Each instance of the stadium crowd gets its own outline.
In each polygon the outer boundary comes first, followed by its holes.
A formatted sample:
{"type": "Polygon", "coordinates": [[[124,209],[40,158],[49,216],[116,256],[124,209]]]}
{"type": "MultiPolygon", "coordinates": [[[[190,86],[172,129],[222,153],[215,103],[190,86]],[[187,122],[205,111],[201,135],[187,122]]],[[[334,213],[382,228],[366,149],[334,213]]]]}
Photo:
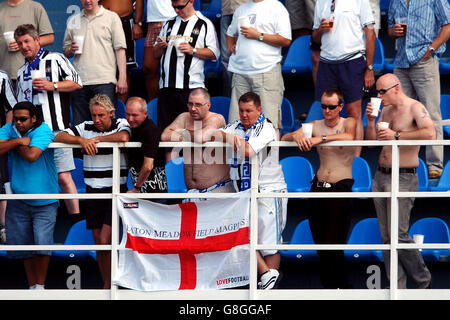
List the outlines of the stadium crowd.
{"type": "MultiPolygon", "coordinates": [[[[410,140],[443,139],[441,120],[439,60],[450,34],[450,8],[447,0],[391,0],[388,15],[388,33],[396,42],[395,70],[376,79],[374,72],[375,43],[380,27],[379,0],[222,0],[222,14],[218,33],[213,23],[194,7],[193,0],[81,0],[83,11],[68,18],[61,52],[49,52],[45,47],[54,42],[54,31],[44,7],[38,2],[30,0],[4,0],[0,5],[0,29],[3,36],[0,40],[0,171],[3,194],[10,188],[13,193],[78,193],[70,172],[75,169],[73,148],[47,148],[51,141],[81,145],[86,193],[112,193],[112,151],[95,146],[100,142],[142,142],[142,148],[122,151],[120,176],[121,192],[168,192],[164,164],[178,156],[173,150],[158,147],[159,141],[226,141],[234,147],[235,154],[230,164],[225,157],[212,164],[204,160],[206,155],[215,155],[214,150],[196,148],[184,154],[184,174],[188,192],[237,192],[250,188],[250,157],[259,157],[259,192],[288,192],[279,160],[277,148],[267,148],[270,141],[295,141],[302,152],[309,152],[315,145],[321,164],[312,182],[311,192],[352,192],[352,160],[362,152],[360,147],[328,147],[319,145],[331,141],[356,140],[410,140]],[[281,67],[283,48],[289,48],[295,38],[311,35],[314,95],[322,106],[323,118],[303,125],[300,129],[282,134],[281,109],[285,88],[281,67]],[[205,85],[204,62],[220,60],[225,70],[222,74],[223,94],[232,98],[228,115],[211,112],[211,97],[205,85]],[[135,41],[145,36],[144,68],[146,97],[130,97],[131,69],[136,66],[135,41]],[[378,99],[372,99],[365,109],[368,121],[364,133],[362,104],[364,93],[375,89],[378,99]],[[150,120],[147,102],[157,97],[157,119],[150,120]],[[115,117],[119,100],[126,102],[125,119],[115,117]],[[133,187],[126,187],[129,171],[133,187]],[[346,117],[339,116],[345,105],[346,117]],[[10,161],[11,177],[7,174],[10,161]]],[[[0,232],[2,244],[52,244],[59,200],[34,199],[0,202],[0,232]]],[[[346,243],[353,206],[350,199],[311,199],[310,229],[317,244],[346,243]]],[[[74,221],[85,218],[97,244],[111,244],[111,200],[87,199],[82,213],[78,199],[67,199],[64,204],[74,221]]],[[[287,198],[260,198],[258,208],[258,239],[260,244],[278,244],[287,219],[287,198]]],[[[406,277],[411,277],[419,288],[431,288],[431,276],[418,250],[399,250],[399,288],[406,288],[406,277]]],[[[30,289],[43,289],[51,251],[7,251],[10,257],[23,259],[30,289]]],[[[326,288],[348,288],[343,251],[320,251],[322,285],[326,288]]],[[[280,253],[275,250],[262,250],[258,255],[259,289],[275,288],[281,279],[280,253]]],[[[400,191],[417,191],[418,146],[400,148],[400,191]]],[[[373,191],[388,191],[390,187],[391,149],[382,147],[373,191]]],[[[390,203],[384,199],[373,199],[384,244],[390,242],[390,203]]],[[[444,167],[442,146],[428,146],[426,160],[430,179],[438,179],[444,167]]],[[[399,243],[413,243],[407,231],[414,199],[404,198],[400,204],[399,243]]],[[[98,251],[97,258],[105,289],[111,286],[110,251],[98,251]]],[[[389,270],[389,254],[383,258],[389,270]]]]}

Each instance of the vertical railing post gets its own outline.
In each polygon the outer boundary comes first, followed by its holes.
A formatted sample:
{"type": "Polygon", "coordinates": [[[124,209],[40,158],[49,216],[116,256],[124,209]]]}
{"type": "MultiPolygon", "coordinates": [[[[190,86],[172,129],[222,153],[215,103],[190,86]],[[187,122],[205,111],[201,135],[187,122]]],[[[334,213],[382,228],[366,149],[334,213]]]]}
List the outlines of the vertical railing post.
{"type": "Polygon", "coordinates": [[[112,220],[111,249],[111,300],[117,299],[117,287],[112,282],[115,277],[116,272],[118,264],[118,239],[119,219],[117,211],[117,196],[120,191],[120,149],[117,143],[113,148],[113,174],[112,197],[112,220]]]}
{"type": "Polygon", "coordinates": [[[251,163],[251,173],[250,216],[250,279],[249,292],[250,300],[254,300],[257,299],[257,252],[256,247],[258,243],[258,210],[257,195],[259,191],[258,184],[259,163],[257,153],[250,159],[251,163]]]}
{"type": "Polygon", "coordinates": [[[391,212],[389,213],[391,218],[391,228],[390,232],[391,236],[390,243],[391,243],[390,250],[390,296],[391,300],[397,300],[398,288],[398,219],[398,211],[399,207],[398,204],[399,182],[399,147],[397,144],[393,144],[391,148],[392,152],[392,160],[391,165],[392,169],[391,176],[391,212]]]}

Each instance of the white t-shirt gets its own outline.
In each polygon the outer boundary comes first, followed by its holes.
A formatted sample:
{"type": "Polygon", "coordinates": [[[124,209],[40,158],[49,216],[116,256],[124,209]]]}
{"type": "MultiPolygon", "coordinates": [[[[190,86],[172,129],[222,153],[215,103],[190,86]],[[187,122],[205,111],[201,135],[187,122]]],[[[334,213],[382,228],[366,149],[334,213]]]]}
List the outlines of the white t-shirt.
{"type": "Polygon", "coordinates": [[[171,0],[148,0],[147,3],[147,22],[154,22],[165,21],[177,15],[171,4],[171,0]]]}
{"type": "MultiPolygon", "coordinates": [[[[271,142],[277,140],[277,135],[274,126],[266,119],[254,128],[246,131],[243,130],[240,120],[235,120],[220,130],[226,133],[236,134],[244,138],[247,132],[251,130],[248,142],[255,153],[257,153],[259,162],[259,174],[258,179],[260,191],[280,191],[286,189],[286,185],[281,165],[279,163],[279,152],[277,147],[266,147],[271,142]]],[[[240,175],[242,178],[242,164],[240,170],[241,174],[240,175]]]]}
{"type": "Polygon", "coordinates": [[[288,39],[291,39],[291,28],[288,12],[282,3],[277,0],[265,0],[261,2],[256,2],[250,1],[237,8],[233,16],[232,22],[227,31],[227,35],[233,37],[237,37],[236,50],[236,54],[231,54],[229,62],[228,71],[241,74],[254,74],[267,72],[274,68],[276,64],[280,62],[282,58],[281,53],[281,47],[276,47],[254,39],[248,39],[240,33],[239,17],[244,16],[248,16],[252,27],[256,28],[260,33],[274,34],[278,34],[288,39]]]}
{"type": "MultiPolygon", "coordinates": [[[[357,58],[361,56],[365,53],[365,35],[363,29],[366,26],[375,24],[371,8],[368,0],[336,0],[335,5],[334,20],[334,24],[331,30],[323,33],[321,40],[321,48],[320,57],[322,61],[331,61],[336,62],[345,61],[357,58]]],[[[328,19],[330,15],[331,0],[318,0],[315,8],[314,23],[313,30],[318,29],[322,18],[328,19]]]]}

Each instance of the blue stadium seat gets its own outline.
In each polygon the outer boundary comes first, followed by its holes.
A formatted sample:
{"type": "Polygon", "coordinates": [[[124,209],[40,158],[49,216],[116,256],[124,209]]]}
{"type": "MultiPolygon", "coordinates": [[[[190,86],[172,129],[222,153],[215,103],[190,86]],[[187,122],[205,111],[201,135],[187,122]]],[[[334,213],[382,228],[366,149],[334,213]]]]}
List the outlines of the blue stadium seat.
{"type": "Polygon", "coordinates": [[[194,3],[194,8],[197,12],[198,11],[201,9],[201,0],[195,0],[194,3]]]}
{"type": "MultiPolygon", "coordinates": [[[[417,221],[411,226],[409,231],[409,235],[413,238],[414,234],[420,234],[424,235],[424,243],[450,243],[450,233],[449,228],[445,221],[439,218],[431,217],[426,217],[428,218],[423,218],[417,221]]],[[[450,257],[450,250],[446,249],[422,249],[422,255],[425,261],[432,262],[444,261],[448,261],[450,257]]]]}
{"type": "MultiPolygon", "coordinates": [[[[351,232],[348,240],[346,244],[382,244],[382,242],[377,218],[366,218],[356,223],[351,232]]],[[[347,260],[352,261],[360,261],[375,262],[379,262],[383,260],[382,255],[382,250],[361,250],[344,250],[344,255],[347,260]]]]}
{"type": "Polygon", "coordinates": [[[385,14],[387,14],[387,12],[389,8],[390,0],[380,0],[380,11],[384,13],[385,14]]]}
{"type": "Polygon", "coordinates": [[[450,74],[450,59],[447,57],[441,57],[439,63],[439,73],[442,74],[450,74]]]}
{"type": "Polygon", "coordinates": [[[375,54],[373,67],[376,74],[381,74],[384,70],[385,61],[385,57],[384,48],[382,43],[378,37],[377,36],[376,41],[375,54]]]}
{"type": "Polygon", "coordinates": [[[222,0],[211,0],[207,10],[200,10],[202,14],[213,22],[220,19],[222,14],[222,0]]]}
{"type": "Polygon", "coordinates": [[[352,170],[352,174],[354,181],[352,188],[352,192],[370,192],[372,187],[372,177],[370,168],[367,162],[364,158],[359,157],[355,157],[353,163],[352,170]]]}
{"type": "Polygon", "coordinates": [[[283,101],[281,106],[282,118],[282,126],[281,133],[282,135],[286,133],[294,131],[297,129],[295,125],[294,109],[290,101],[285,97],[283,97],[283,101]]]}
{"type": "MultiPolygon", "coordinates": [[[[319,120],[323,119],[323,114],[320,101],[314,101],[311,105],[306,118],[305,122],[307,123],[315,120],[319,120]]],[[[345,104],[344,102],[344,106],[341,111],[340,114],[341,117],[346,117],[346,111],[345,104]]]]}
{"type": "Polygon", "coordinates": [[[165,167],[167,182],[168,193],[183,193],[187,192],[187,188],[185,184],[184,175],[184,162],[183,158],[176,158],[166,163],[165,167]]]}
{"type": "Polygon", "coordinates": [[[122,100],[118,98],[117,101],[116,117],[117,119],[122,118],[126,118],[125,111],[125,104],[122,100]]]}
{"type": "Polygon", "coordinates": [[[211,104],[210,111],[213,112],[220,114],[225,118],[225,122],[228,123],[229,110],[231,101],[231,98],[224,96],[213,96],[215,97],[211,97],[211,104]]]}
{"type": "Polygon", "coordinates": [[[147,103],[148,118],[152,120],[156,126],[157,124],[157,104],[158,100],[159,99],[155,98],[151,100],[147,103]]]}
{"type": "MultiPolygon", "coordinates": [[[[309,225],[309,220],[305,219],[299,223],[296,227],[289,243],[292,244],[315,244],[312,235],[309,225]]],[[[283,259],[299,261],[319,261],[319,257],[316,250],[281,250],[280,254],[283,259]]]]}
{"type": "MultiPolygon", "coordinates": [[[[446,94],[442,94],[440,98],[440,103],[441,117],[443,120],[450,119],[450,95],[446,94]]],[[[444,139],[450,139],[450,125],[444,125],[443,128],[444,139]]]]}
{"type": "Polygon", "coordinates": [[[426,165],[424,161],[420,158],[419,159],[419,166],[417,170],[418,176],[419,185],[418,186],[418,190],[419,192],[423,192],[428,191],[429,185],[428,170],[426,165]]]}
{"type": "MultiPolygon", "coordinates": [[[[86,220],[81,220],[73,225],[70,229],[68,233],[64,242],[64,245],[95,245],[94,237],[93,236],[92,231],[86,228],[86,220]]],[[[70,260],[95,260],[96,253],[95,250],[56,250],[52,252],[52,256],[57,259],[70,260]]]]}
{"type": "Polygon", "coordinates": [[[308,76],[312,76],[312,65],[311,58],[312,52],[310,48],[310,35],[306,35],[298,38],[293,41],[289,47],[288,52],[284,61],[282,65],[282,71],[283,75],[308,76]]]}
{"type": "Polygon", "coordinates": [[[309,192],[311,186],[311,182],[314,177],[314,173],[313,168],[309,160],[303,157],[297,156],[290,156],[280,160],[280,164],[282,167],[283,172],[288,191],[289,192],[309,192]]]}
{"type": "Polygon", "coordinates": [[[205,77],[218,77],[222,69],[221,68],[220,58],[214,61],[212,60],[208,60],[204,61],[204,73],[205,77]]]}
{"type": "Polygon", "coordinates": [[[448,161],[444,167],[444,168],[440,177],[437,185],[435,186],[431,186],[431,184],[428,188],[428,191],[438,192],[439,191],[449,191],[450,189],[450,161],[448,161]]]}
{"type": "Polygon", "coordinates": [[[394,65],[393,58],[387,59],[385,57],[384,72],[385,73],[393,73],[394,65]]]}
{"type": "Polygon", "coordinates": [[[84,180],[83,161],[81,158],[74,157],[75,168],[76,169],[71,171],[72,178],[76,186],[78,194],[79,193],[86,193],[86,185],[84,180]]]}

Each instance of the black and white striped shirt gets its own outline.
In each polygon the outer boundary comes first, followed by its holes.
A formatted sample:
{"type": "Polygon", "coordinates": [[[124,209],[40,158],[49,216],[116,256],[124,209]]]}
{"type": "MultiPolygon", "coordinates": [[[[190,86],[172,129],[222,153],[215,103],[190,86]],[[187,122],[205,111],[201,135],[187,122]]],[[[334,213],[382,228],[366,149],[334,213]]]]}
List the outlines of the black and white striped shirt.
{"type": "MultiPolygon", "coordinates": [[[[110,192],[113,183],[112,176],[113,163],[112,148],[98,148],[98,152],[95,156],[83,155],[84,175],[84,179],[87,187],[86,192],[91,193],[106,192],[110,192]]],[[[108,135],[122,131],[127,131],[131,136],[131,130],[126,119],[112,119],[112,124],[108,131],[103,132],[98,130],[92,121],[86,121],[74,127],[69,128],[63,131],[74,136],[79,136],[86,139],[96,138],[95,137],[108,135]]],[[[128,172],[127,160],[125,154],[121,152],[120,157],[120,180],[121,188],[127,184],[128,172]]]]}
{"type": "MultiPolygon", "coordinates": [[[[24,65],[18,70],[17,85],[17,101],[29,101],[36,105],[41,105],[44,122],[49,126],[52,131],[63,130],[70,126],[70,92],[48,91],[36,91],[32,86],[32,79],[29,70],[29,63],[27,60],[24,65]]],[[[57,82],[66,80],[70,80],[82,86],[81,79],[69,60],[62,54],[54,52],[45,51],[40,58],[38,69],[40,72],[41,76],[52,82],[57,82]]]]}
{"type": "Polygon", "coordinates": [[[171,41],[181,37],[188,41],[193,48],[209,48],[218,60],[220,53],[216,32],[212,22],[197,11],[193,16],[184,21],[183,19],[178,16],[168,20],[163,27],[160,33],[160,37],[165,37],[169,45],[165,51],[161,58],[161,69],[160,88],[172,88],[185,89],[201,87],[205,87],[204,82],[204,60],[198,58],[192,55],[186,54],[182,57],[177,57],[176,50],[171,41]]]}
{"type": "Polygon", "coordinates": [[[11,81],[6,71],[0,70],[0,102],[1,106],[0,113],[0,125],[3,126],[6,122],[6,113],[12,110],[12,109],[17,102],[16,98],[11,81]]]}

